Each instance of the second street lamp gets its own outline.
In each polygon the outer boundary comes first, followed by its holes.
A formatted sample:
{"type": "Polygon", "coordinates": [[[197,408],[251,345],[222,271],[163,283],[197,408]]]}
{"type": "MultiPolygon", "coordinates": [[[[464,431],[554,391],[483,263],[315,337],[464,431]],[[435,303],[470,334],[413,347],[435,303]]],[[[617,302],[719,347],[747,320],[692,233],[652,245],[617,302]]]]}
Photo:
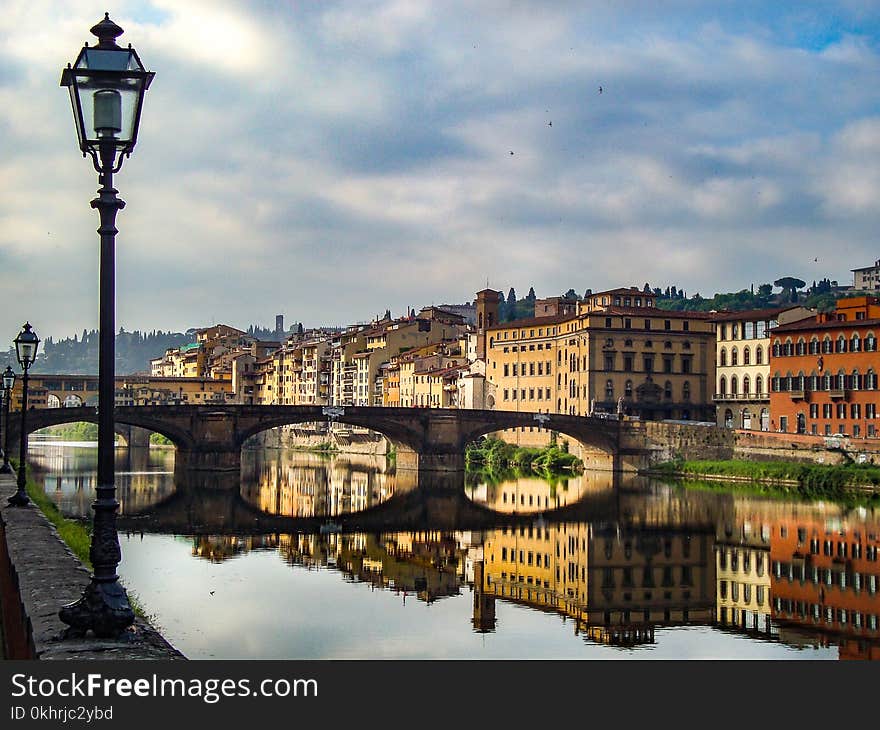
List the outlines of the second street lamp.
{"type": "Polygon", "coordinates": [[[26,424],[28,392],[28,371],[35,360],[38,346],[40,340],[32,330],[31,326],[28,321],[14,341],[18,360],[23,370],[21,416],[21,421],[19,439],[19,463],[17,477],[17,492],[8,499],[8,504],[16,506],[26,506],[30,501],[26,493],[26,467],[27,433],[26,424]]]}
{"type": "Polygon", "coordinates": [[[5,431],[4,432],[3,455],[3,463],[0,469],[0,473],[11,473],[12,469],[9,460],[9,404],[15,380],[15,373],[8,364],[2,376],[3,396],[3,414],[5,431]]]}
{"type": "Polygon", "coordinates": [[[85,45],[74,63],[62,71],[61,85],[69,88],[80,151],[91,158],[101,186],[91,206],[99,211],[100,219],[99,362],[97,484],[90,554],[94,572],[82,598],[60,609],[59,616],[73,634],[84,634],[89,630],[102,637],[115,637],[134,622],[134,614],[116,571],[122,556],[116,526],[118,506],[115,490],[114,443],[115,367],[115,224],[117,212],[125,206],[113,185],[113,177],[135,146],[144,95],[155,74],[146,71],[133,47],[122,48],[115,41],[124,31],[105,14],[105,18],[90,29],[99,40],[96,46],[85,45]]]}

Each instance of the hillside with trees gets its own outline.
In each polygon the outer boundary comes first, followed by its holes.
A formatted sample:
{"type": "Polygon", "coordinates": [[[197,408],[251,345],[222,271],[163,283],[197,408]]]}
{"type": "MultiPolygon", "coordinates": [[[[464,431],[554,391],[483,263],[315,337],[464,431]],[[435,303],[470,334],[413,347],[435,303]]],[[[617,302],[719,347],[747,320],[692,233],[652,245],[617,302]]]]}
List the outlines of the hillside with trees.
{"type": "MultiPolygon", "coordinates": [[[[47,337],[40,343],[37,359],[30,371],[35,374],[48,373],[71,374],[98,374],[99,330],[83,330],[81,335],[56,341],[51,337],[47,337]]],[[[118,376],[150,371],[150,360],[162,356],[166,349],[179,347],[194,341],[193,335],[155,330],[149,333],[127,332],[120,328],[115,345],[115,371],[118,376]]],[[[14,346],[7,351],[6,362],[18,369],[14,346]]]]}

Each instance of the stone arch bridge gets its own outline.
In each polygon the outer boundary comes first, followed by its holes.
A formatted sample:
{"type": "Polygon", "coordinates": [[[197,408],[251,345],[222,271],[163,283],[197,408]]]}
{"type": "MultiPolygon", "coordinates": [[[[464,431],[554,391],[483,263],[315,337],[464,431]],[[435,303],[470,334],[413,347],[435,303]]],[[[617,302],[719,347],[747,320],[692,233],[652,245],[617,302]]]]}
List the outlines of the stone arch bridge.
{"type": "MultiPolygon", "coordinates": [[[[176,471],[236,471],[240,469],[242,444],[250,437],[265,430],[286,425],[330,420],[348,425],[368,428],[386,436],[397,447],[397,468],[428,472],[463,470],[465,446],[480,436],[501,430],[524,427],[540,427],[575,439],[586,447],[603,451],[613,459],[613,468],[620,469],[620,458],[632,450],[622,447],[621,434],[625,431],[626,422],[614,419],[496,410],[445,409],[338,406],[181,405],[177,406],[116,406],[115,414],[116,427],[132,426],[160,433],[176,445],[176,471]]],[[[97,410],[92,407],[29,410],[26,425],[28,433],[50,426],[80,421],[97,422],[97,410]]],[[[10,415],[10,446],[19,439],[20,422],[13,411],[10,415]]]]}

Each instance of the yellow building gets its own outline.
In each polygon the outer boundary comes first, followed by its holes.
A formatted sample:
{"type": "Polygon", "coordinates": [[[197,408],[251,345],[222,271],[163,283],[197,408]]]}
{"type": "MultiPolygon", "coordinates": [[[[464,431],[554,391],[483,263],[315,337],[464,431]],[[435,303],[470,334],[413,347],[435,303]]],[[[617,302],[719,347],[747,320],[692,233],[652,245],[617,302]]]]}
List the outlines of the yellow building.
{"type": "MultiPolygon", "coordinates": [[[[505,323],[486,330],[486,377],[496,386],[493,407],[508,410],[586,415],[593,413],[621,414],[650,419],[715,420],[710,381],[714,374],[714,327],[711,314],[609,305],[595,310],[592,299],[581,306],[578,314],[541,317],[505,323]]],[[[644,299],[647,295],[633,293],[633,298],[644,299]]]]}

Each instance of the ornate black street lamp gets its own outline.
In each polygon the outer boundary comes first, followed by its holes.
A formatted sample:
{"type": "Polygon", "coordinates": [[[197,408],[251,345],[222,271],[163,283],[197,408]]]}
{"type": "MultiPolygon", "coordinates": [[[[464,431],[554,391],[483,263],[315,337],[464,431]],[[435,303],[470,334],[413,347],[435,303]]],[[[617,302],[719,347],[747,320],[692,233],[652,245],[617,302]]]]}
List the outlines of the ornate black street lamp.
{"type": "Polygon", "coordinates": [[[19,464],[17,476],[17,492],[8,499],[8,504],[16,506],[26,506],[30,501],[26,493],[26,462],[27,434],[26,425],[28,390],[28,370],[35,360],[38,346],[40,340],[32,330],[31,326],[28,321],[14,341],[17,358],[23,370],[21,417],[20,435],[19,464]]]}
{"type": "Polygon", "coordinates": [[[6,369],[2,375],[3,395],[4,421],[6,429],[3,450],[3,464],[0,468],[0,473],[11,473],[12,469],[9,460],[9,404],[15,380],[15,373],[8,364],[6,369]]]}
{"type": "Polygon", "coordinates": [[[135,146],[144,95],[155,74],[146,71],[133,47],[121,48],[115,40],[124,30],[106,16],[90,30],[99,39],[96,46],[85,45],[74,63],[63,70],[61,84],[69,89],[79,145],[84,157],[90,154],[101,186],[91,204],[100,214],[99,363],[97,495],[93,505],[94,515],[90,557],[95,571],[80,600],[61,608],[59,615],[73,633],[82,634],[91,629],[99,636],[115,636],[133,623],[135,616],[115,571],[122,557],[115,523],[119,505],[115,493],[114,452],[115,348],[115,221],[117,212],[125,206],[113,185],[113,177],[135,146]]]}

